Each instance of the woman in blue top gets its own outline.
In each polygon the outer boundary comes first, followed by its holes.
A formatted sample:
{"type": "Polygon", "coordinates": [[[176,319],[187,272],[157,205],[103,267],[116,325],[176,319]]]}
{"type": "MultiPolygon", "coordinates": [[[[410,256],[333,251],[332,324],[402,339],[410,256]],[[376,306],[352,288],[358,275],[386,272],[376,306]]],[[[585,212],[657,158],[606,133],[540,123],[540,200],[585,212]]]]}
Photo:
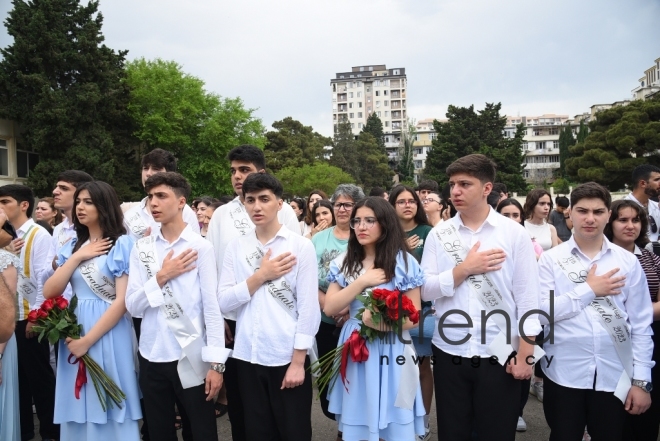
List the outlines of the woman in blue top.
{"type": "MultiPolygon", "coordinates": [[[[358,363],[349,361],[346,373],[346,388],[340,379],[335,381],[328,393],[330,412],[334,413],[344,440],[392,441],[413,440],[416,435],[424,435],[424,408],[416,363],[417,357],[411,344],[402,343],[411,339],[408,330],[416,326],[404,318],[401,338],[392,334],[385,339],[377,339],[367,343],[369,357],[366,361],[358,363]],[[395,360],[402,355],[406,361],[401,365],[395,360]]],[[[331,317],[348,306],[350,310],[350,318],[343,327],[339,340],[342,345],[356,329],[360,328],[360,321],[355,317],[362,304],[357,298],[368,288],[377,287],[392,290],[396,289],[410,298],[415,306],[420,310],[420,288],[424,280],[422,270],[413,256],[409,254],[405,236],[392,206],[381,197],[369,197],[357,203],[352,211],[350,223],[351,229],[346,255],[340,256],[331,263],[328,278],[330,284],[326,294],[324,312],[331,317]]],[[[365,325],[377,329],[367,311],[362,317],[365,325]]]]}
{"type": "MultiPolygon", "coordinates": [[[[18,373],[17,350],[16,337],[12,334],[11,338],[5,343],[0,343],[0,441],[19,441],[21,437],[19,410],[18,373]]],[[[16,293],[18,276],[17,271],[20,264],[19,260],[15,255],[0,249],[0,273],[2,273],[0,283],[4,283],[11,293],[16,293]]]]}
{"type": "Polygon", "coordinates": [[[54,421],[61,425],[61,440],[73,440],[77,441],[111,439],[125,441],[139,440],[138,420],[142,417],[140,408],[138,383],[134,361],[134,333],[130,319],[126,316],[125,297],[128,276],[129,256],[133,243],[123,227],[123,216],[116,193],[109,184],[99,181],[83,183],[75,192],[72,219],[78,236],[63,246],[57,257],[58,268],[44,286],[44,296],[51,299],[62,293],[69,282],[78,301],[75,313],[82,328],[81,339],[60,341],[57,369],[56,399],[54,421]],[[79,358],[88,353],[127,395],[121,409],[116,405],[104,412],[90,378],[82,388],[79,400],[75,398],[74,393],[78,365],[68,363],[70,353],[79,358]],[[116,289],[93,290],[94,283],[83,276],[80,270],[82,263],[88,270],[93,262],[97,271],[86,272],[94,280],[99,280],[103,286],[103,278],[113,281],[116,289]]]}

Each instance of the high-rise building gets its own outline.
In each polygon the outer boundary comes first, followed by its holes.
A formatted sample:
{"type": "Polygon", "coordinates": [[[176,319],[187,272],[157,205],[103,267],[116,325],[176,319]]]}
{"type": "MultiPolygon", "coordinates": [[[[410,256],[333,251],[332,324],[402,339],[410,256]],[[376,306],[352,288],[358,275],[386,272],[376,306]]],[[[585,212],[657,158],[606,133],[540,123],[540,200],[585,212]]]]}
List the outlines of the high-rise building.
{"type": "Polygon", "coordinates": [[[404,68],[387,69],[386,65],[366,65],[353,67],[350,72],[338,72],[331,82],[333,126],[336,130],[338,121],[344,118],[350,122],[354,133],[357,136],[363,128],[369,116],[375,112],[382,121],[386,144],[392,144],[396,142],[397,135],[406,124],[407,119],[406,104],[406,96],[407,80],[404,68]]]}
{"type": "Polygon", "coordinates": [[[656,58],[654,62],[653,66],[645,70],[643,77],[638,80],[640,84],[639,86],[632,90],[632,94],[633,100],[644,100],[660,92],[660,58],[656,58]]]}

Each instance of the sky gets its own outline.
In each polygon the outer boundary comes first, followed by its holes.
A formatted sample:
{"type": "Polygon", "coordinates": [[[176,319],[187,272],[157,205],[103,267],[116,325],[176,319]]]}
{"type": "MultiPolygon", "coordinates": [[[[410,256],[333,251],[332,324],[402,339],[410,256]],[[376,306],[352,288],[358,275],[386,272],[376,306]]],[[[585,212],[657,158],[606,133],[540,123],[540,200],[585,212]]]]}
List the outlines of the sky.
{"type": "MultiPolygon", "coordinates": [[[[388,68],[405,67],[408,80],[408,115],[413,119],[444,118],[448,105],[483,107],[485,102],[501,102],[504,115],[566,114],[572,116],[589,111],[590,106],[629,98],[646,70],[660,57],[659,0],[556,0],[552,1],[518,0],[280,0],[276,1],[256,0],[100,0],[100,10],[104,18],[103,32],[108,46],[116,50],[128,50],[128,60],[139,58],[173,60],[181,64],[184,71],[205,81],[207,90],[225,97],[240,97],[269,130],[273,122],[290,116],[324,135],[332,136],[332,110],[330,80],[336,73],[350,71],[352,66],[386,64],[388,68]]],[[[0,17],[6,18],[12,4],[7,0],[0,2],[0,17]]],[[[4,27],[0,31],[0,48],[12,42],[4,27]]]]}

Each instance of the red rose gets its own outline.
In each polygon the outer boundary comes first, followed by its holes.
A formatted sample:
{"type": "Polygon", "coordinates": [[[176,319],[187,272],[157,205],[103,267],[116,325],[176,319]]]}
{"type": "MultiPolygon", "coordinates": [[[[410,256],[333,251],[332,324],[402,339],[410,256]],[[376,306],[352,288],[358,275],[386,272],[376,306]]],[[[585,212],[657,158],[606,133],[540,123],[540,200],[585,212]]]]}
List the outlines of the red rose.
{"type": "Polygon", "coordinates": [[[385,302],[388,309],[397,309],[398,311],[399,299],[398,293],[394,292],[393,292],[386,298],[385,302]]]}
{"type": "Polygon", "coordinates": [[[419,321],[419,312],[417,311],[412,312],[414,313],[410,313],[409,317],[411,322],[414,324],[418,323],[419,321]]]}
{"type": "Polygon", "coordinates": [[[38,318],[38,310],[33,310],[29,312],[27,319],[30,323],[36,323],[36,322],[38,318]]]}
{"type": "Polygon", "coordinates": [[[385,300],[390,293],[390,291],[383,289],[373,289],[372,292],[372,297],[377,300],[385,300]]]}
{"type": "Polygon", "coordinates": [[[58,309],[63,310],[67,308],[69,302],[67,301],[68,300],[61,295],[55,298],[55,303],[58,309]]]}
{"type": "Polygon", "coordinates": [[[402,308],[407,311],[411,311],[414,306],[413,302],[412,301],[408,296],[404,295],[402,297],[402,308]]]}
{"type": "Polygon", "coordinates": [[[37,319],[45,319],[48,317],[48,313],[42,309],[41,309],[37,311],[37,319]]]}
{"type": "Polygon", "coordinates": [[[397,308],[390,308],[389,310],[388,308],[387,314],[390,319],[394,321],[397,321],[399,318],[399,312],[397,308]]]}
{"type": "Polygon", "coordinates": [[[47,312],[51,310],[55,305],[55,303],[53,299],[46,299],[42,304],[41,308],[42,310],[47,312]]]}

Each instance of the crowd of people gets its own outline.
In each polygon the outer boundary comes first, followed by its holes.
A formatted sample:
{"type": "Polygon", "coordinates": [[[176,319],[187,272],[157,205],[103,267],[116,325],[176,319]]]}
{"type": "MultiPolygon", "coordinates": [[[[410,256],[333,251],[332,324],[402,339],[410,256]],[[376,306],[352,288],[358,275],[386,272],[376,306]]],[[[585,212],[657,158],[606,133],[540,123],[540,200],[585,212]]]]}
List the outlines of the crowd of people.
{"type": "Polygon", "coordinates": [[[447,167],[449,182],[443,190],[433,181],[369,190],[344,182],[329,195],[319,189],[285,203],[283,185],[267,171],[263,151],[249,144],[233,148],[228,155],[234,196],[190,198],[191,189],[171,153],[158,148],[142,157],[142,182],[146,196],[139,202],[121,204],[113,188],[82,171],[68,170],[59,174],[52,196],[36,200],[31,189],[23,185],[0,186],[0,397],[0,440],[26,441],[35,437],[33,404],[42,440],[176,440],[179,428],[185,441],[217,440],[216,418],[228,412],[233,440],[312,440],[313,361],[325,358],[363,327],[394,334],[363,310],[362,296],[372,287],[397,291],[419,311],[420,321],[401,318],[399,335],[364,342],[368,358],[342,366],[342,379],[319,391],[323,415],[337,423],[337,440],[409,441],[430,439],[430,418],[437,419],[438,440],[514,440],[516,432],[526,430],[523,410],[530,394],[542,402],[552,441],[657,440],[660,423],[660,407],[654,387],[660,278],[659,210],[660,168],[644,164],[633,171],[633,190],[625,199],[613,202],[607,189],[588,182],[555,199],[544,189],[531,190],[522,206],[495,177],[495,164],[482,154],[466,155],[447,167]],[[75,313],[82,328],[81,338],[61,340],[54,345],[38,337],[29,313],[60,297],[76,300],[75,313]],[[119,406],[105,407],[91,382],[81,382],[79,360],[88,353],[127,396],[119,406]],[[436,414],[430,415],[434,394],[436,414]]]}

